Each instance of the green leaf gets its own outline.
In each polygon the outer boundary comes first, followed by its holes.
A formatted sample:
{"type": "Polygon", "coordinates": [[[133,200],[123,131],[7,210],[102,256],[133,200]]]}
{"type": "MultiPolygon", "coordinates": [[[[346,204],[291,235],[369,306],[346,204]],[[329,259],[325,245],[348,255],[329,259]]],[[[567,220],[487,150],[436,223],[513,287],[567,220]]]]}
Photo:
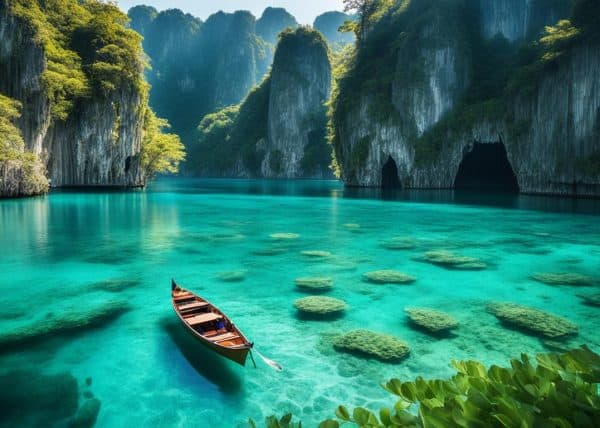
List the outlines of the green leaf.
{"type": "Polygon", "coordinates": [[[256,424],[252,418],[249,418],[247,422],[248,426],[251,428],[256,428],[256,424]]]}
{"type": "Polygon", "coordinates": [[[381,408],[379,413],[381,422],[386,426],[392,425],[391,424],[391,413],[389,408],[383,407],[385,408],[381,408]]]}
{"type": "Polygon", "coordinates": [[[337,421],[330,419],[323,421],[319,424],[318,428],[338,428],[341,426],[340,425],[337,421]]]}
{"type": "Polygon", "coordinates": [[[350,415],[349,412],[345,406],[338,406],[338,407],[335,411],[336,416],[341,419],[345,421],[351,421],[350,415]]]}

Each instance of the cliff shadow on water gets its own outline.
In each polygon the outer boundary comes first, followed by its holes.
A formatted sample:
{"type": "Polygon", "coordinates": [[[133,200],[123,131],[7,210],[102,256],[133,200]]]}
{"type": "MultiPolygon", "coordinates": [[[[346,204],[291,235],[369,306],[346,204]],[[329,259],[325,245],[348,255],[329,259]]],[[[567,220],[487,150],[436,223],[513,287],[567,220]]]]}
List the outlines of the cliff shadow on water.
{"type": "Polygon", "coordinates": [[[507,152],[503,143],[499,142],[485,143],[474,142],[469,151],[465,153],[457,171],[454,182],[454,189],[483,190],[516,194],[519,193],[519,186],[517,178],[507,156],[507,152]]]}
{"type": "Polygon", "coordinates": [[[164,318],[160,321],[161,328],[168,334],[173,346],[165,346],[165,358],[171,367],[174,378],[189,387],[194,389],[198,388],[203,393],[207,393],[213,386],[217,388],[218,392],[226,396],[234,396],[242,390],[242,384],[239,374],[230,366],[234,364],[207,349],[188,333],[178,320],[172,317],[164,318]]]}

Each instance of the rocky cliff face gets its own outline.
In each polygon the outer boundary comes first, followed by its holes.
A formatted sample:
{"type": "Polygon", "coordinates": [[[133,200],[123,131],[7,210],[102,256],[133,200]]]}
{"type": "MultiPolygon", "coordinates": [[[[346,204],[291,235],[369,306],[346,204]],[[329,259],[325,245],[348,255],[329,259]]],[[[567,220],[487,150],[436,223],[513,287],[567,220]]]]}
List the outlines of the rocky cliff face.
{"type": "MultiPolygon", "coordinates": [[[[308,164],[302,162],[308,145],[324,145],[324,140],[317,140],[325,135],[317,129],[322,126],[325,112],[323,105],[329,96],[331,81],[331,69],[326,46],[314,33],[302,29],[283,37],[276,52],[271,74],[271,86],[269,102],[268,127],[266,154],[261,169],[264,177],[283,177],[292,178],[311,174],[308,164]],[[317,141],[311,141],[315,135],[317,141]]],[[[323,174],[322,168],[316,168],[318,175],[323,174]]]]}
{"type": "Polygon", "coordinates": [[[329,97],[331,81],[331,70],[326,42],[318,32],[305,27],[294,30],[286,30],[280,37],[271,71],[259,86],[253,89],[239,106],[231,106],[204,117],[200,125],[200,140],[191,157],[190,166],[197,175],[230,177],[311,178],[331,177],[329,166],[331,159],[331,148],[326,142],[326,113],[324,103],[329,97]]]}
{"type": "Polygon", "coordinates": [[[142,92],[128,84],[116,89],[106,96],[94,95],[77,99],[67,118],[63,120],[53,117],[51,113],[51,101],[42,84],[42,76],[48,65],[47,57],[43,44],[37,42],[30,23],[14,16],[5,2],[1,0],[0,5],[0,92],[21,102],[23,107],[21,116],[17,123],[25,142],[26,149],[38,155],[45,163],[52,186],[100,185],[105,186],[137,186],[143,184],[140,157],[143,117],[146,99],[142,92]]]}
{"type": "Polygon", "coordinates": [[[574,0],[555,0],[551,1],[537,0],[480,0],[481,26],[483,35],[488,38],[500,35],[511,41],[515,41],[536,36],[543,30],[544,26],[553,24],[562,17],[568,17],[574,0]]]}
{"type": "MultiPolygon", "coordinates": [[[[473,35],[460,30],[462,13],[444,14],[444,26],[439,20],[441,8],[416,11],[429,23],[419,28],[404,23],[405,38],[411,43],[397,42],[396,63],[391,84],[383,95],[373,91],[361,91],[357,94],[343,82],[334,112],[335,152],[341,175],[346,184],[356,186],[385,186],[391,179],[398,186],[414,188],[452,188],[463,182],[462,174],[475,169],[492,170],[495,164],[501,164],[514,174],[520,192],[580,195],[600,195],[600,49],[598,44],[581,44],[539,71],[527,84],[510,94],[473,99],[473,90],[489,73],[472,76],[479,60],[474,54],[478,41],[473,35]],[[494,158],[485,159],[481,143],[500,148],[494,158]],[[479,165],[467,164],[474,158],[479,165]]],[[[531,31],[530,23],[554,18],[552,10],[541,16],[537,0],[481,2],[480,41],[499,33],[510,41],[525,38],[531,31]]],[[[355,79],[351,85],[358,90],[363,83],[355,79]]],[[[369,77],[384,80],[387,75],[369,77]]]]}

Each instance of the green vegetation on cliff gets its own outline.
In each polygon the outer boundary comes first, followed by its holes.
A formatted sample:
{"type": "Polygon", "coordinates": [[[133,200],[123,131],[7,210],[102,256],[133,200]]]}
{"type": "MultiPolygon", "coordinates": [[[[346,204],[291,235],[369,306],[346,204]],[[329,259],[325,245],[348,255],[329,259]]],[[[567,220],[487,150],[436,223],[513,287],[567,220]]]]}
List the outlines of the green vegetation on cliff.
{"type": "MultiPolygon", "coordinates": [[[[39,79],[43,100],[47,99],[50,109],[49,122],[51,127],[60,121],[65,126],[78,126],[79,115],[89,104],[106,105],[112,106],[116,114],[113,125],[113,134],[118,136],[122,125],[120,113],[123,102],[133,103],[126,106],[128,110],[138,112],[140,118],[144,118],[142,127],[142,164],[144,177],[150,177],[156,173],[175,171],[184,154],[178,137],[171,134],[162,135],[160,131],[168,127],[167,122],[157,118],[148,106],[149,87],[144,78],[144,70],[147,64],[141,44],[142,38],[138,33],[128,27],[128,17],[119,10],[115,3],[92,0],[9,0],[1,5],[9,20],[13,20],[21,35],[11,42],[7,64],[20,64],[21,51],[34,50],[34,55],[38,55],[42,74],[24,77],[39,79]]],[[[31,145],[31,141],[23,141],[14,125],[28,126],[15,121],[18,117],[18,105],[7,98],[2,98],[3,120],[2,133],[9,133],[10,137],[3,138],[2,158],[21,159],[23,172],[21,181],[29,182],[34,179],[39,183],[45,172],[39,160],[25,149],[31,145]],[[35,168],[30,168],[34,164],[40,164],[35,168]],[[39,177],[29,172],[34,171],[39,177]]],[[[17,80],[17,88],[5,87],[19,98],[21,80],[17,80]]],[[[24,105],[28,112],[39,107],[24,105]]],[[[133,135],[140,135],[133,129],[129,129],[133,135]]],[[[134,123],[126,125],[137,128],[138,124],[134,123]]],[[[24,103],[35,102],[18,98],[24,103]]],[[[43,116],[34,119],[44,121],[43,116]]],[[[10,77],[22,79],[19,75],[10,77]]]]}
{"type": "Polygon", "coordinates": [[[49,184],[44,174],[44,169],[37,155],[31,152],[25,150],[25,145],[20,131],[14,123],[19,118],[21,106],[19,102],[0,94],[0,197],[4,194],[15,196],[14,191],[8,189],[14,186],[20,188],[22,193],[29,195],[47,192],[49,184]],[[13,169],[22,171],[22,176],[19,184],[2,181],[9,180],[8,172],[13,169]]]}
{"type": "MultiPolygon", "coordinates": [[[[555,68],[577,47],[600,41],[600,3],[595,0],[575,0],[571,18],[561,20],[552,26],[547,26],[541,36],[530,29],[529,38],[512,42],[499,35],[487,40],[482,31],[481,1],[475,0],[349,0],[344,3],[359,14],[358,21],[347,26],[356,32],[358,38],[353,51],[348,50],[342,54],[334,71],[334,86],[330,109],[329,139],[333,145],[335,154],[334,165],[339,171],[342,164],[351,169],[365,163],[368,150],[357,150],[358,142],[345,140],[342,144],[343,126],[349,126],[361,107],[368,107],[371,120],[383,124],[391,124],[400,130],[414,150],[414,161],[417,166],[427,167],[437,160],[444,146],[452,137],[472,128],[473,124],[484,121],[506,120],[512,133],[519,134],[526,125],[513,120],[509,107],[517,95],[522,96],[532,93],[546,70],[555,68]],[[461,72],[468,83],[462,92],[456,95],[452,106],[435,125],[421,133],[417,130],[417,122],[402,95],[414,87],[412,97],[417,99],[419,90],[429,83],[431,61],[423,59],[428,50],[440,49],[449,45],[463,60],[466,70],[454,70],[457,74],[461,72]]],[[[570,10],[571,0],[557,0],[552,3],[554,10],[570,10]]],[[[539,28],[537,20],[531,27],[539,28]]],[[[541,3],[531,7],[542,8],[541,3]]]]}
{"type": "MultiPolygon", "coordinates": [[[[269,107],[271,96],[272,70],[259,85],[250,91],[241,104],[230,106],[205,116],[198,127],[199,141],[191,151],[188,167],[192,172],[202,175],[225,175],[260,176],[262,162],[267,150],[268,140],[269,107]]],[[[273,69],[294,77],[289,84],[311,85],[294,66],[297,62],[296,55],[303,52],[310,52],[317,47],[328,53],[327,44],[321,34],[307,27],[299,27],[295,29],[287,29],[281,33],[274,57],[273,69]]],[[[326,131],[326,116],[324,107],[305,118],[304,129],[311,129],[301,165],[306,176],[319,171],[327,170],[331,157],[330,151],[324,142],[326,131]]],[[[281,152],[274,151],[270,156],[272,170],[277,173],[280,168],[281,152]]]]}

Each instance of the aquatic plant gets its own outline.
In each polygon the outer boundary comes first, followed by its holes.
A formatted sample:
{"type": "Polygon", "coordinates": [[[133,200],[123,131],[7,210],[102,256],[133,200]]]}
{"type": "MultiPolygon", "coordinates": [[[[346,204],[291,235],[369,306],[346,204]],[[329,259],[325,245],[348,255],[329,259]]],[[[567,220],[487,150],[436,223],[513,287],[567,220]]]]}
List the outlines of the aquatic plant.
{"type": "Polygon", "coordinates": [[[301,251],[301,255],[309,257],[314,258],[327,258],[331,256],[331,253],[327,251],[313,250],[308,250],[304,251],[301,251]]]}
{"type": "MultiPolygon", "coordinates": [[[[600,416],[600,356],[584,345],[564,353],[537,354],[534,363],[525,353],[518,359],[511,360],[509,368],[493,365],[488,368],[478,361],[451,361],[457,373],[449,379],[425,379],[419,376],[413,381],[404,382],[393,378],[382,386],[398,399],[393,406],[381,408],[378,413],[362,407],[355,408],[352,412],[345,406],[339,406],[335,411],[336,419],[329,419],[319,423],[319,428],[338,428],[343,424],[349,422],[360,428],[412,427],[416,428],[435,427],[534,427],[538,426],[559,427],[593,427],[600,416]]],[[[286,415],[287,420],[291,420],[291,415],[286,415]]],[[[279,425],[266,425],[271,428],[279,425]]],[[[250,427],[256,427],[253,421],[250,427]]]]}
{"type": "Polygon", "coordinates": [[[400,360],[408,355],[410,351],[408,344],[401,340],[393,336],[362,329],[356,329],[335,337],[332,341],[334,349],[339,351],[357,354],[375,358],[385,362],[395,362],[400,360]]]}
{"type": "Polygon", "coordinates": [[[228,271],[218,272],[216,276],[220,280],[226,282],[239,282],[244,280],[246,276],[246,270],[235,270],[231,271],[228,271]]]}
{"type": "Polygon", "coordinates": [[[303,277],[295,279],[295,284],[298,288],[303,289],[314,291],[323,291],[331,289],[333,285],[333,279],[329,277],[303,277]]]}
{"type": "Polygon", "coordinates": [[[416,278],[398,271],[392,270],[379,270],[375,271],[367,272],[363,274],[363,279],[370,282],[381,284],[395,283],[398,284],[405,284],[414,282],[416,278]]]}
{"type": "Polygon", "coordinates": [[[344,311],[347,309],[348,305],[342,300],[330,297],[320,296],[309,296],[304,298],[298,299],[293,303],[295,308],[304,313],[316,315],[327,315],[339,313],[344,311]]]}
{"type": "Polygon", "coordinates": [[[271,239],[284,240],[293,240],[297,239],[301,236],[300,235],[295,233],[273,233],[269,235],[271,239]]]}
{"type": "Polygon", "coordinates": [[[31,323],[12,330],[0,333],[0,352],[9,348],[64,334],[77,332],[96,327],[106,323],[120,316],[130,308],[127,301],[110,301],[98,306],[89,309],[85,311],[75,311],[63,313],[58,315],[50,314],[43,319],[39,319],[31,323]]]}
{"type": "Polygon", "coordinates": [[[416,243],[413,238],[401,236],[396,236],[398,237],[393,237],[387,240],[382,241],[380,244],[384,248],[392,250],[405,250],[412,249],[416,247],[416,243]]]}
{"type": "Polygon", "coordinates": [[[458,327],[458,321],[450,315],[440,311],[428,308],[405,308],[406,313],[412,323],[420,328],[432,333],[441,333],[458,327]]]}
{"type": "Polygon", "coordinates": [[[531,276],[532,280],[533,279],[540,282],[551,285],[560,285],[583,286],[588,286],[593,285],[593,278],[589,276],[576,273],[536,273],[531,276]]]}
{"type": "Polygon", "coordinates": [[[478,258],[458,255],[452,252],[443,250],[439,250],[437,251],[429,251],[417,259],[423,261],[450,269],[469,270],[479,270],[486,269],[487,265],[478,258]]]}
{"type": "Polygon", "coordinates": [[[507,302],[494,302],[487,305],[487,310],[494,315],[505,324],[518,328],[542,337],[554,339],[576,334],[579,331],[577,325],[564,318],[533,308],[507,302]]]}

